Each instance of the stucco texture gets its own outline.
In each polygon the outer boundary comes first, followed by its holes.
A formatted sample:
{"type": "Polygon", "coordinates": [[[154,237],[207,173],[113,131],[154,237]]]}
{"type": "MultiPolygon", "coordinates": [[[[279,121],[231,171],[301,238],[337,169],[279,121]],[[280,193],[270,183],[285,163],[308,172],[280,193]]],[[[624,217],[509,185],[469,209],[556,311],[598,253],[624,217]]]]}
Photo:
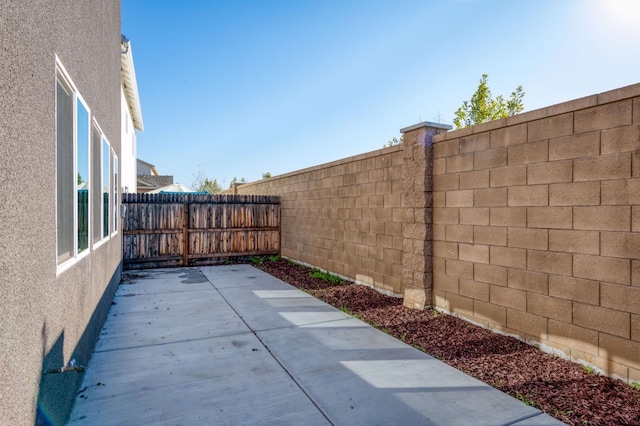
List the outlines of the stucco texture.
{"type": "Polygon", "coordinates": [[[0,183],[0,286],[2,293],[0,300],[0,379],[0,424],[64,423],[81,376],[77,373],[42,375],[43,368],[59,368],[75,358],[78,364],[86,364],[111,295],[120,278],[121,241],[118,233],[65,271],[57,275],[56,234],[55,59],[57,54],[115,151],[120,157],[120,2],[116,0],[50,1],[0,0],[0,183]]]}

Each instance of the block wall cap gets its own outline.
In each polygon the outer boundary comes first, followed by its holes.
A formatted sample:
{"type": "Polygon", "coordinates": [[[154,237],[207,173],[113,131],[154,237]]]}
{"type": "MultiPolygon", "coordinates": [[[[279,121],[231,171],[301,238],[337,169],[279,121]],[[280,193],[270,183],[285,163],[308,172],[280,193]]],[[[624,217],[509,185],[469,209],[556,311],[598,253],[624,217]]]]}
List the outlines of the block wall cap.
{"type": "MultiPolygon", "coordinates": [[[[640,83],[597,94],[584,97],[525,112],[501,119],[459,129],[447,133],[436,138],[433,142],[440,142],[466,136],[477,133],[481,133],[550,117],[573,112],[603,104],[610,103],[640,96],[640,83]]],[[[431,125],[434,123],[421,123],[401,130],[403,132],[427,125],[431,125]]]]}
{"type": "Polygon", "coordinates": [[[352,156],[317,165],[278,175],[272,176],[271,178],[248,182],[243,183],[242,188],[265,184],[265,182],[273,182],[277,180],[294,176],[297,176],[316,171],[333,167],[352,163],[356,161],[360,161],[381,156],[388,155],[395,152],[404,150],[404,144],[399,144],[393,146],[379,149],[365,153],[352,156]]]}
{"type": "Polygon", "coordinates": [[[640,83],[636,83],[631,85],[619,88],[598,94],[598,104],[600,105],[604,104],[618,101],[634,97],[640,96],[640,83]]]}
{"type": "Polygon", "coordinates": [[[424,127],[428,127],[445,130],[451,130],[453,126],[449,125],[440,123],[426,122],[423,122],[413,125],[400,129],[400,133],[404,133],[417,129],[424,127]]]}

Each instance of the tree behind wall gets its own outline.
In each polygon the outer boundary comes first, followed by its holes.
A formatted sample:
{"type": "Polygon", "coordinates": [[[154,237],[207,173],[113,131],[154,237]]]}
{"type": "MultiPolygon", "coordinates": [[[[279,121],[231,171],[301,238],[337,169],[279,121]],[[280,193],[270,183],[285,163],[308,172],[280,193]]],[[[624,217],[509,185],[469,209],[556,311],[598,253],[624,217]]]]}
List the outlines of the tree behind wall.
{"type": "Polygon", "coordinates": [[[246,179],[243,177],[238,180],[237,177],[235,177],[231,180],[229,188],[231,189],[235,183],[246,183],[246,179]]]}
{"type": "Polygon", "coordinates": [[[217,179],[213,179],[213,181],[212,181],[207,178],[205,178],[203,182],[196,188],[194,188],[198,191],[205,191],[209,193],[210,194],[214,194],[218,193],[222,191],[222,186],[218,183],[217,179]]]}
{"type": "Polygon", "coordinates": [[[488,74],[483,74],[477,90],[472,96],[470,101],[464,101],[462,105],[455,113],[454,126],[458,129],[514,115],[520,112],[524,109],[523,100],[525,93],[521,85],[517,87],[508,100],[505,100],[502,95],[493,98],[487,82],[488,78],[488,74]]]}
{"type": "Polygon", "coordinates": [[[404,142],[404,134],[399,138],[401,139],[394,137],[388,141],[388,142],[383,145],[383,148],[391,147],[397,145],[398,145],[404,142]]]}
{"type": "Polygon", "coordinates": [[[199,168],[198,173],[194,175],[191,187],[196,190],[201,192],[204,191],[208,192],[210,194],[214,194],[218,193],[222,191],[222,186],[218,183],[217,179],[210,180],[204,175],[203,165],[200,165],[199,168]]]}

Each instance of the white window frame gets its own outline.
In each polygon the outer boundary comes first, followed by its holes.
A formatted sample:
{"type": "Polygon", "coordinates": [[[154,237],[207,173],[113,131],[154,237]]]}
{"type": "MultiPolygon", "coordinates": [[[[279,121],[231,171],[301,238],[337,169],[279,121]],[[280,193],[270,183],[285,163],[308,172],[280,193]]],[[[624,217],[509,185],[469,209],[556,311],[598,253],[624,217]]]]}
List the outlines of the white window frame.
{"type": "MultiPolygon", "coordinates": [[[[100,171],[100,194],[99,198],[101,199],[99,206],[94,207],[98,209],[100,213],[99,217],[100,225],[99,227],[100,231],[99,235],[100,239],[93,243],[93,248],[96,249],[111,238],[111,233],[109,232],[107,236],[104,236],[104,214],[103,195],[102,188],[104,188],[104,173],[103,169],[104,161],[104,153],[103,144],[106,143],[109,147],[109,152],[111,152],[111,144],[103,133],[102,129],[94,116],[92,122],[100,135],[99,163],[100,171]]],[[[91,215],[93,220],[96,216],[91,215]]]]}
{"type": "MultiPolygon", "coordinates": [[[[60,274],[75,264],[81,259],[89,255],[91,250],[90,245],[91,231],[89,222],[89,243],[87,248],[78,254],[78,211],[77,192],[78,188],[77,181],[77,155],[78,151],[77,146],[78,137],[77,132],[77,104],[79,100],[82,103],[88,114],[89,129],[91,129],[91,111],[79,92],[76,86],[56,54],[55,58],[54,81],[54,92],[57,98],[57,92],[58,76],[62,77],[67,85],[73,93],[73,176],[73,225],[72,229],[73,235],[73,252],[70,258],[61,263],[58,263],[58,224],[57,220],[58,208],[58,188],[57,184],[58,180],[58,158],[57,154],[58,142],[56,132],[56,165],[55,206],[56,228],[56,249],[55,253],[56,275],[60,274]]],[[[88,157],[89,165],[89,174],[88,179],[91,179],[91,144],[89,143],[88,157]]],[[[54,112],[57,127],[57,99],[56,97],[54,112]]],[[[89,199],[89,213],[91,210],[91,203],[89,199]]]]}
{"type": "MultiPolygon", "coordinates": [[[[105,180],[104,178],[105,172],[103,168],[105,159],[104,156],[105,152],[104,147],[104,143],[108,144],[107,154],[109,157],[108,161],[109,169],[107,173],[107,179],[109,182],[109,197],[110,205],[113,197],[112,192],[111,176],[112,150],[112,146],[104,134],[102,134],[101,151],[101,195],[104,188],[105,180]]],[[[104,215],[105,211],[104,198],[102,195],[100,208],[101,214],[101,235],[103,236],[100,241],[101,243],[111,238],[112,234],[111,232],[112,228],[112,221],[108,220],[108,229],[106,237],[104,234],[104,226],[105,220],[104,215]]],[[[106,210],[110,213],[110,208],[106,210]]]]}
{"type": "MultiPolygon", "coordinates": [[[[87,210],[88,217],[87,220],[88,231],[87,240],[87,248],[80,254],[83,255],[89,252],[91,247],[91,240],[92,236],[91,231],[91,210],[92,206],[91,199],[91,175],[92,171],[91,166],[91,116],[92,118],[91,111],[83,97],[77,92],[77,100],[81,102],[87,111],[87,124],[88,156],[87,160],[88,174],[88,189],[89,191],[87,203],[88,203],[87,210]]],[[[78,153],[77,144],[78,144],[77,125],[74,131],[74,155],[75,159],[74,164],[74,194],[77,195],[78,189],[77,185],[78,163],[77,157],[78,153]]],[[[74,220],[75,222],[74,227],[77,236],[77,233],[78,204],[76,196],[74,203],[74,220]]],[[[77,111],[75,111],[77,107],[77,102],[74,103],[74,120],[77,120],[77,111]]],[[[78,239],[76,235],[75,244],[74,244],[76,253],[78,249],[78,239]]]]}
{"type": "Polygon", "coordinates": [[[119,229],[118,222],[119,218],[118,201],[118,188],[119,182],[116,182],[116,175],[120,181],[119,164],[118,158],[112,145],[111,148],[111,157],[110,161],[111,171],[111,186],[110,190],[112,202],[112,217],[110,221],[111,231],[112,229],[111,237],[117,236],[119,229]]]}

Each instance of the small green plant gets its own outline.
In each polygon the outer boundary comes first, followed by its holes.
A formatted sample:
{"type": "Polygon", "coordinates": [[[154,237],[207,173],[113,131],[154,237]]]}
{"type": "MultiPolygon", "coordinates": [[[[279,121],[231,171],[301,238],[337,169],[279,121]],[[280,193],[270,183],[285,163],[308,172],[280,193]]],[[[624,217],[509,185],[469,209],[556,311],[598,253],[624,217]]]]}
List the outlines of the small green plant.
{"type": "Polygon", "coordinates": [[[640,391],[640,383],[636,382],[632,382],[630,385],[632,388],[640,391]]]}
{"type": "Polygon", "coordinates": [[[402,333],[401,337],[401,341],[406,343],[407,332],[403,332],[405,333],[402,333]]]}
{"type": "Polygon", "coordinates": [[[383,327],[381,330],[383,333],[388,334],[389,334],[389,329],[387,327],[383,327]]]}
{"type": "Polygon", "coordinates": [[[411,345],[416,349],[421,351],[424,352],[425,352],[419,345],[415,344],[411,345]]]}
{"type": "Polygon", "coordinates": [[[262,264],[264,263],[266,259],[265,256],[250,256],[249,259],[250,262],[254,264],[262,264]]]}
{"type": "Polygon", "coordinates": [[[520,400],[522,402],[527,406],[535,407],[535,405],[534,401],[526,398],[523,394],[518,391],[516,391],[516,398],[520,400]]]}
{"type": "Polygon", "coordinates": [[[309,274],[310,277],[313,278],[320,279],[325,281],[334,283],[339,284],[344,284],[344,280],[337,276],[327,272],[324,272],[317,268],[313,268],[309,274]]]}
{"type": "Polygon", "coordinates": [[[339,310],[357,319],[361,319],[361,317],[356,313],[352,311],[344,305],[339,306],[339,310]]]}
{"type": "Polygon", "coordinates": [[[595,374],[595,370],[592,366],[588,365],[584,365],[583,367],[587,374],[595,374]]]}
{"type": "Polygon", "coordinates": [[[276,262],[280,260],[281,258],[281,256],[279,255],[274,255],[269,257],[268,256],[268,261],[271,262],[276,262]]]}
{"type": "Polygon", "coordinates": [[[559,418],[561,415],[567,417],[571,416],[572,412],[572,410],[562,411],[557,410],[559,409],[554,408],[554,417],[559,418]]]}
{"type": "Polygon", "coordinates": [[[440,316],[440,313],[436,310],[434,308],[433,312],[433,316],[436,318],[440,316]]]}

